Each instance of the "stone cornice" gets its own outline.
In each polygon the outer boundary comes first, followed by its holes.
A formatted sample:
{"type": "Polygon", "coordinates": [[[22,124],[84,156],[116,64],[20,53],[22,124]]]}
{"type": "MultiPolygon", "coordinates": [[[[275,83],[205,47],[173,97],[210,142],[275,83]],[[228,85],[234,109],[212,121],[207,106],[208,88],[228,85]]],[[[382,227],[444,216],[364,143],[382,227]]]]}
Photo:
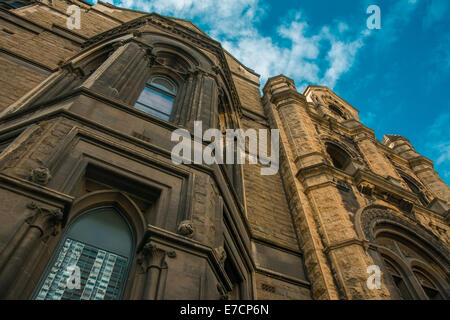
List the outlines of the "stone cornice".
{"type": "Polygon", "coordinates": [[[395,195],[401,198],[405,199],[414,203],[417,198],[415,194],[402,188],[402,187],[398,186],[379,176],[368,171],[358,170],[354,175],[354,180],[357,185],[361,184],[362,182],[366,182],[371,184],[379,188],[384,191],[395,195]]]}
{"type": "Polygon", "coordinates": [[[339,178],[343,181],[353,181],[355,186],[366,185],[370,185],[377,190],[375,190],[377,195],[381,194],[389,197],[393,197],[404,204],[407,204],[412,211],[412,206],[417,207],[419,206],[415,204],[418,197],[413,193],[371,172],[360,169],[352,176],[325,163],[319,163],[299,170],[296,175],[296,176],[304,185],[308,178],[316,177],[322,175],[326,175],[328,177],[313,185],[305,186],[305,192],[307,193],[312,190],[327,186],[339,186],[339,178]]]}
{"type": "Polygon", "coordinates": [[[369,247],[369,241],[365,240],[361,240],[354,238],[331,244],[330,244],[325,247],[323,251],[326,255],[333,251],[337,249],[345,248],[346,247],[356,245],[362,246],[365,250],[366,252],[369,247]]]}
{"type": "Polygon", "coordinates": [[[271,99],[271,103],[275,104],[278,109],[286,105],[292,104],[297,102],[301,104],[306,105],[306,99],[303,95],[299,93],[294,89],[289,89],[272,94],[271,99]],[[288,100],[284,102],[280,104],[279,103],[284,100],[288,100]]]}
{"type": "Polygon", "coordinates": [[[411,167],[413,167],[421,165],[425,165],[425,166],[433,168],[434,166],[433,161],[423,156],[419,156],[409,160],[409,163],[411,167]]]}
{"type": "Polygon", "coordinates": [[[31,199],[35,201],[42,202],[52,206],[59,206],[62,210],[65,218],[67,217],[72,205],[74,199],[70,196],[48,188],[20,178],[11,176],[1,173],[0,174],[0,187],[7,189],[12,189],[16,192],[20,193],[31,199]]]}
{"type": "Polygon", "coordinates": [[[349,106],[352,109],[358,113],[359,113],[359,110],[354,107],[349,103],[341,97],[334,92],[334,91],[329,88],[325,86],[321,86],[309,85],[305,90],[303,94],[306,96],[310,93],[314,91],[318,91],[325,92],[333,96],[339,100],[345,105],[349,106]]]}
{"type": "MultiPolygon", "coordinates": [[[[160,228],[148,224],[147,230],[137,250],[139,252],[145,244],[151,241],[156,244],[170,247],[177,250],[186,251],[202,256],[206,257],[208,261],[213,267],[213,268],[221,280],[227,287],[231,291],[232,285],[219,258],[214,249],[199,242],[160,228]]],[[[253,268],[255,267],[254,262],[250,255],[248,253],[248,248],[246,248],[244,256],[246,262],[253,268]]]]}
{"type": "MultiPolygon", "coordinates": [[[[349,121],[338,122],[337,120],[329,117],[326,118],[321,115],[314,112],[308,108],[308,113],[311,117],[313,119],[317,122],[327,127],[331,123],[336,129],[341,131],[349,136],[355,136],[359,134],[365,134],[365,139],[369,139],[375,142],[376,141],[375,134],[373,130],[367,127],[358,121],[358,125],[352,126],[346,125],[349,121]]],[[[353,120],[356,121],[358,120],[353,120]]]]}

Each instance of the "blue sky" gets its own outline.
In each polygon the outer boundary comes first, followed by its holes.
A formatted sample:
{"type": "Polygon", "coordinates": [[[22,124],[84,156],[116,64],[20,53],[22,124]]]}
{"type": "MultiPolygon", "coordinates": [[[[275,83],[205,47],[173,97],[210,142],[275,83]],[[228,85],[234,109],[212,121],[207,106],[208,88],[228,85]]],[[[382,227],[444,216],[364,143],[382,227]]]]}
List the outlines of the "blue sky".
{"type": "Polygon", "coordinates": [[[360,111],[361,121],[373,129],[380,140],[384,134],[399,134],[409,139],[418,152],[433,160],[440,175],[450,186],[450,0],[307,0],[152,0],[105,0],[118,6],[182,18],[191,20],[212,37],[221,42],[224,47],[238,59],[261,75],[262,86],[268,77],[283,74],[293,78],[300,93],[309,84],[327,85],[360,111]],[[368,30],[366,22],[369,16],[366,11],[370,5],[378,5],[381,10],[381,30],[368,30]]]}

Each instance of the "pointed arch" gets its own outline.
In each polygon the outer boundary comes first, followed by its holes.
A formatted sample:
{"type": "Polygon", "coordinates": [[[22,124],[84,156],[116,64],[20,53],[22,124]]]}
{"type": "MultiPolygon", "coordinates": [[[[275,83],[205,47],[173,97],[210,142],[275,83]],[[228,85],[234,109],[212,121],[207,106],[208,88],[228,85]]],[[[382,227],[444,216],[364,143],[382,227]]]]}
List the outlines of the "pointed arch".
{"type": "Polygon", "coordinates": [[[102,190],[89,193],[81,197],[74,202],[72,209],[68,216],[67,221],[64,222],[64,225],[68,225],[72,221],[79,215],[88,210],[103,205],[111,205],[120,208],[126,216],[136,236],[136,246],[143,236],[146,229],[147,224],[144,216],[139,208],[132,199],[122,192],[108,189],[109,190],[102,190]]]}

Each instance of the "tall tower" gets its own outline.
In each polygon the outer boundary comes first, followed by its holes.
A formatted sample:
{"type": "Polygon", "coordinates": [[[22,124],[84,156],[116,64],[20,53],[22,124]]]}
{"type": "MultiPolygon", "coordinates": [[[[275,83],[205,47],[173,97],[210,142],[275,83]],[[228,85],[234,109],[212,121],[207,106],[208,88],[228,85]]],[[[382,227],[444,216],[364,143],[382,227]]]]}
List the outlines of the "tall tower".
{"type": "Polygon", "coordinates": [[[298,93],[292,80],[282,75],[268,80],[264,88],[263,103],[271,125],[281,130],[281,174],[287,186],[287,195],[290,200],[305,256],[305,264],[312,283],[313,298],[376,299],[390,299],[406,298],[431,299],[448,297],[449,257],[448,209],[450,190],[435,172],[431,161],[416,153],[407,140],[401,137],[385,136],[382,144],[375,139],[374,132],[359,121],[358,111],[328,88],[319,86],[309,86],[303,94],[298,93]],[[372,289],[367,281],[373,270],[379,267],[382,273],[381,287],[372,289]]]}

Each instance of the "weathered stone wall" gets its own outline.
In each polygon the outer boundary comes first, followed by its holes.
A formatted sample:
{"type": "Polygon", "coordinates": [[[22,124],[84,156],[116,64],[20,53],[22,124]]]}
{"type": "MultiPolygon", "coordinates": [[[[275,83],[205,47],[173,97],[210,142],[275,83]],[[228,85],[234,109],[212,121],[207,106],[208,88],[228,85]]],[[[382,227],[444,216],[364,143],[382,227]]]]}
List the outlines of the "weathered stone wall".
{"type": "MultiPolygon", "coordinates": [[[[116,189],[125,194],[142,210],[145,223],[151,225],[158,252],[170,252],[166,262],[170,271],[164,277],[168,294],[158,293],[151,298],[219,298],[234,285],[223,274],[225,259],[224,250],[233,253],[227,256],[240,273],[243,298],[270,299],[391,299],[392,283],[383,283],[381,290],[369,290],[366,284],[368,266],[382,263],[375,239],[371,239],[362,217],[367,208],[381,207],[407,225],[414,225],[418,234],[425,230],[435,242],[450,246],[449,210],[450,190],[434,170],[431,161],[419,155],[405,138],[390,136],[382,143],[376,140],[373,131],[359,122],[358,111],[327,88],[310,86],[303,94],[298,93],[292,80],[282,75],[268,80],[261,99],[259,76],[222,49],[189,21],[177,19],[142,26],[141,31],[172,33],[171,46],[191,41],[183,50],[198,47],[194,54],[215,65],[210,71],[201,69],[188,70],[193,92],[184,93],[183,107],[191,107],[189,119],[180,113],[176,125],[158,120],[138,112],[131,107],[137,91],[134,79],[146,77],[139,70],[154,62],[155,57],[140,42],[151,41],[152,36],[127,31],[132,41],[117,44],[106,65],[87,81],[68,67],[62,71],[60,65],[83,50],[83,44],[92,37],[140,17],[145,14],[100,3],[92,7],[77,1],[52,0],[10,11],[0,10],[0,22],[3,32],[0,37],[0,113],[35,89],[52,75],[68,73],[92,92],[59,102],[47,109],[24,111],[23,117],[13,115],[0,125],[0,137],[17,137],[0,155],[0,196],[5,209],[0,211],[0,249],[8,248],[0,254],[0,282],[15,272],[4,264],[13,253],[11,242],[27,227],[27,199],[37,200],[53,210],[62,208],[94,191],[116,189]],[[241,167],[242,181],[232,182],[218,167],[196,166],[174,166],[170,160],[170,134],[177,126],[199,118],[214,124],[217,110],[207,108],[217,103],[218,87],[227,88],[227,98],[235,108],[229,116],[243,129],[280,129],[280,170],[275,176],[260,175],[261,166],[247,164],[241,167]],[[334,143],[348,155],[351,165],[337,169],[326,149],[327,143],[334,143]],[[72,3],[82,7],[81,30],[66,29],[67,7],[72,3]],[[402,178],[401,172],[415,179],[430,205],[424,205],[402,178]],[[110,176],[88,177],[92,167],[105,167],[110,176]],[[114,92],[111,82],[121,82],[120,89],[114,92]],[[330,103],[339,109],[337,113],[328,107],[330,103]],[[156,191],[139,193],[139,189],[156,191]],[[57,111],[65,115],[53,116],[57,111]]],[[[39,247],[34,257],[39,274],[32,272],[34,266],[23,261],[29,246],[19,256],[23,264],[15,269],[25,271],[18,286],[5,297],[25,297],[36,284],[61,235],[46,235],[38,240],[39,247]]],[[[138,275],[131,289],[127,289],[127,297],[142,298],[142,280],[138,275]]]]}

